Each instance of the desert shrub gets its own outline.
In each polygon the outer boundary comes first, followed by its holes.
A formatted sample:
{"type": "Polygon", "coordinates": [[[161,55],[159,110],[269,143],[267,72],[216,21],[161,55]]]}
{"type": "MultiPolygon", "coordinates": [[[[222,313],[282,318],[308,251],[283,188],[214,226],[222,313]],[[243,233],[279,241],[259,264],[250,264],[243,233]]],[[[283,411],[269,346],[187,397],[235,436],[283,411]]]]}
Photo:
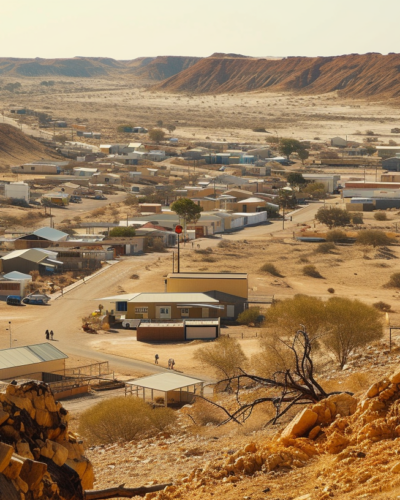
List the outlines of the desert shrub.
{"type": "Polygon", "coordinates": [[[247,360],[247,358],[243,351],[239,342],[235,339],[227,337],[219,337],[216,341],[196,350],[194,354],[195,359],[212,368],[215,372],[218,378],[225,378],[233,376],[239,373],[239,368],[244,366],[247,360]]]}
{"type": "Polygon", "coordinates": [[[251,130],[253,130],[253,132],[266,133],[266,131],[265,127],[263,127],[257,126],[259,127],[255,127],[251,130]]]}
{"type": "Polygon", "coordinates": [[[123,201],[124,204],[128,206],[133,206],[138,204],[138,201],[137,197],[131,194],[129,194],[123,201]]]}
{"type": "Polygon", "coordinates": [[[333,227],[344,226],[350,223],[350,213],[346,210],[336,207],[320,207],[315,215],[315,219],[323,224],[327,225],[331,230],[333,227]]]}
{"type": "Polygon", "coordinates": [[[317,253],[328,254],[332,252],[332,250],[335,250],[335,244],[332,242],[323,242],[318,245],[315,251],[317,253]]]}
{"type": "Polygon", "coordinates": [[[322,278],[322,276],[319,272],[314,265],[310,264],[303,267],[303,273],[306,277],[307,276],[315,278],[322,278]]]}
{"type": "Polygon", "coordinates": [[[208,424],[219,425],[225,418],[225,413],[219,408],[213,405],[207,401],[203,399],[197,398],[194,404],[190,413],[194,421],[198,425],[202,425],[204,426],[208,424]]]}
{"type": "Polygon", "coordinates": [[[217,262],[217,259],[211,256],[204,256],[202,259],[203,263],[204,262],[212,263],[217,262]]]}
{"type": "Polygon", "coordinates": [[[222,239],[218,244],[218,247],[221,248],[228,248],[233,246],[233,243],[227,240],[222,239]]]}
{"type": "Polygon", "coordinates": [[[257,307],[251,307],[240,313],[237,319],[238,323],[244,325],[246,325],[255,324],[260,315],[260,309],[257,307]]]}
{"type": "Polygon", "coordinates": [[[86,410],[80,417],[79,432],[87,439],[90,444],[107,444],[119,441],[130,441],[136,438],[154,433],[159,429],[154,423],[162,420],[164,429],[166,421],[169,421],[168,426],[172,426],[175,421],[175,414],[169,413],[162,416],[158,415],[154,417],[153,412],[162,412],[166,413],[164,408],[158,409],[153,409],[146,403],[142,399],[134,397],[118,397],[105,400],[86,410]]]}
{"type": "Polygon", "coordinates": [[[392,274],[389,281],[387,285],[386,285],[387,287],[400,288],[400,272],[399,272],[392,274]]]}
{"type": "Polygon", "coordinates": [[[166,250],[163,239],[161,238],[154,238],[152,243],[153,243],[151,248],[153,252],[164,253],[166,252],[166,250]]]}
{"type": "Polygon", "coordinates": [[[261,267],[260,271],[269,273],[270,274],[277,277],[282,277],[282,276],[276,268],[274,264],[270,263],[266,263],[261,267]]]}
{"type": "Polygon", "coordinates": [[[357,243],[363,245],[372,245],[373,247],[390,245],[392,241],[383,231],[377,230],[363,230],[358,233],[357,239],[357,243]]]}
{"type": "Polygon", "coordinates": [[[160,404],[163,405],[165,404],[165,400],[164,397],[159,396],[154,399],[154,400],[156,404],[160,404]]]}
{"type": "Polygon", "coordinates": [[[381,338],[383,334],[383,327],[381,317],[381,313],[373,307],[363,303],[361,301],[338,297],[332,297],[327,302],[325,306],[325,329],[326,335],[323,335],[322,340],[325,346],[335,357],[339,363],[341,368],[347,363],[350,354],[356,349],[381,338]]]}
{"type": "Polygon", "coordinates": [[[300,256],[299,260],[301,264],[302,263],[309,263],[309,259],[305,256],[300,256]]]}
{"type": "Polygon", "coordinates": [[[358,225],[363,224],[363,215],[361,214],[352,214],[351,216],[351,220],[353,224],[358,225]]]}
{"type": "Polygon", "coordinates": [[[170,408],[165,407],[163,408],[157,408],[153,409],[148,413],[148,417],[152,427],[158,431],[163,431],[171,428],[175,424],[176,420],[176,413],[170,408]]]}
{"type": "Polygon", "coordinates": [[[381,212],[375,212],[374,215],[374,219],[378,221],[386,221],[387,219],[387,214],[385,212],[381,212]]]}
{"type": "Polygon", "coordinates": [[[334,288],[331,288],[331,287],[327,289],[328,293],[334,294],[335,292],[334,288]]]}
{"type": "Polygon", "coordinates": [[[131,237],[135,236],[135,229],[132,227],[115,227],[111,229],[110,234],[109,232],[110,237],[131,237]]]}
{"type": "Polygon", "coordinates": [[[374,307],[379,310],[383,312],[389,312],[391,309],[391,305],[388,304],[382,301],[380,301],[375,303],[374,302],[373,307],[374,307]]]}
{"type": "Polygon", "coordinates": [[[213,253],[212,248],[208,247],[209,248],[201,249],[196,249],[195,252],[197,254],[207,255],[213,253]]]}
{"type": "Polygon", "coordinates": [[[344,240],[346,240],[347,237],[345,232],[339,229],[334,229],[336,230],[332,230],[327,233],[326,238],[327,242],[336,242],[344,240]]]}

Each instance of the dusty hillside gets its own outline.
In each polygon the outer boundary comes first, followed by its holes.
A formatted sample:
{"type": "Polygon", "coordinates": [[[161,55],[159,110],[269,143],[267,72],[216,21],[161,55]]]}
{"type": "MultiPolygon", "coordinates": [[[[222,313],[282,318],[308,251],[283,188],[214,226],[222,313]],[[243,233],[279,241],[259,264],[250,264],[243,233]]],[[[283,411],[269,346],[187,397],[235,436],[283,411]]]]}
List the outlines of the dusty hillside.
{"type": "Polygon", "coordinates": [[[147,64],[143,65],[138,68],[134,68],[131,72],[136,76],[148,79],[160,81],[173,76],[184,70],[188,69],[201,60],[202,58],[194,57],[159,56],[147,64]]]}
{"type": "Polygon", "coordinates": [[[0,126],[0,167],[4,167],[10,165],[15,165],[19,163],[43,159],[53,158],[57,157],[52,150],[50,150],[42,145],[41,143],[25,134],[18,129],[10,125],[1,123],[0,126]]]}
{"type": "Polygon", "coordinates": [[[335,91],[341,91],[343,95],[362,97],[379,96],[398,97],[400,93],[399,67],[400,63],[400,54],[383,55],[372,53],[363,55],[347,55],[335,57],[319,57],[315,58],[299,57],[291,57],[280,60],[256,59],[237,57],[221,57],[217,54],[211,57],[203,59],[190,68],[153,87],[153,89],[171,92],[211,93],[243,92],[258,90],[285,91],[301,91],[312,94],[320,94],[335,91]]]}

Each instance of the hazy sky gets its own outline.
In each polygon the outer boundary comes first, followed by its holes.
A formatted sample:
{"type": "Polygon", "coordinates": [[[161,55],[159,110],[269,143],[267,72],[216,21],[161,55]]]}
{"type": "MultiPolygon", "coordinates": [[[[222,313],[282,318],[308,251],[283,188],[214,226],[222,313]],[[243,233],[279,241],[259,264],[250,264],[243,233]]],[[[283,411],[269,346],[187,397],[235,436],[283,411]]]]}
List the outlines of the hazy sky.
{"type": "Polygon", "coordinates": [[[400,14],[400,0],[171,0],[12,0],[7,2],[0,0],[0,57],[52,58],[82,56],[104,56],[119,59],[132,59],[139,56],[178,55],[207,56],[215,52],[236,53],[254,56],[318,56],[337,55],[351,53],[382,52],[400,52],[399,20],[400,14]]]}

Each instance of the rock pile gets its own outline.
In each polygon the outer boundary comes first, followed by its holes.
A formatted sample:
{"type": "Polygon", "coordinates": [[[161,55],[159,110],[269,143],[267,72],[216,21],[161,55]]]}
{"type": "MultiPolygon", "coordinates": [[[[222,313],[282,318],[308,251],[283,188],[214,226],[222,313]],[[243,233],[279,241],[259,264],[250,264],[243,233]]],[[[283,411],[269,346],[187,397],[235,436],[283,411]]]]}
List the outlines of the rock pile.
{"type": "Polygon", "coordinates": [[[370,494],[385,491],[400,485],[400,478],[392,476],[400,473],[400,461],[390,462],[391,453],[398,456],[400,450],[394,450],[390,442],[400,437],[400,371],[372,386],[360,400],[347,393],[335,394],[316,404],[304,409],[274,438],[265,443],[250,443],[229,456],[225,455],[207,463],[203,468],[194,470],[183,479],[163,492],[146,494],[146,500],[157,499],[190,498],[190,491],[198,490],[219,482],[236,483],[249,476],[287,472],[305,466],[314,458],[332,456],[337,469],[321,470],[321,481],[326,485],[330,476],[335,476],[335,481],[318,493],[318,500],[327,500],[341,490],[347,493],[361,487],[370,494]],[[364,460],[365,467],[347,473],[349,466],[356,466],[364,460]],[[376,459],[375,449],[383,453],[380,461],[376,459]],[[335,471],[341,471],[342,485],[337,479],[335,471]]]}
{"type": "Polygon", "coordinates": [[[0,396],[0,500],[82,500],[83,490],[92,488],[94,479],[93,468],[90,462],[84,455],[83,444],[79,437],[68,429],[69,413],[55,399],[47,385],[31,381],[16,385],[10,384],[0,396]]]}

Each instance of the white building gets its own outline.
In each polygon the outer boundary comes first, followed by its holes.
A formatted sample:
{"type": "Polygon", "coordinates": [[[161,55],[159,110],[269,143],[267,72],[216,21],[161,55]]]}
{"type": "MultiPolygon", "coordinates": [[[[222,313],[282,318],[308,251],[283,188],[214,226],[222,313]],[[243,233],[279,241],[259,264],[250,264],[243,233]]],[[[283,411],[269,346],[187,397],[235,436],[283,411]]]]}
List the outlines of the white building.
{"type": "Polygon", "coordinates": [[[22,199],[29,203],[30,199],[30,190],[29,185],[23,182],[12,182],[9,184],[5,184],[4,190],[5,194],[5,197],[9,198],[18,199],[22,199]]]}

